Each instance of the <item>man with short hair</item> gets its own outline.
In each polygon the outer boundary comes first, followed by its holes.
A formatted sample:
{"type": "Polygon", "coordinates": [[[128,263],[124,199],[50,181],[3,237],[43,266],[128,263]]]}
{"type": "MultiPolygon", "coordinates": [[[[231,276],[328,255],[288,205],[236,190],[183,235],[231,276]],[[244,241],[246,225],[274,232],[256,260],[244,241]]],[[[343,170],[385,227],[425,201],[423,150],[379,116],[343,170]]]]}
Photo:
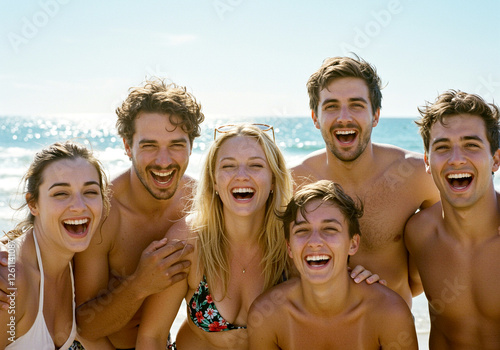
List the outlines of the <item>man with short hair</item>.
{"type": "Polygon", "coordinates": [[[184,174],[191,154],[194,138],[200,136],[200,124],[204,119],[200,104],[185,88],[158,80],[152,80],[139,87],[132,88],[127,98],[117,110],[117,132],[123,139],[126,153],[133,165],[112,181],[112,203],[110,215],[102,222],[101,232],[96,234],[88,249],[75,257],[75,276],[77,304],[77,321],[82,342],[89,350],[94,344],[122,349],[135,347],[141,305],[147,296],[160,292],[171,285],[185,278],[189,262],[184,259],[194,248],[184,242],[168,242],[164,237],[168,229],[184,215],[193,180],[184,174]]]}
{"type": "Polygon", "coordinates": [[[256,299],[249,312],[248,322],[249,342],[251,350],[284,349],[418,349],[415,327],[410,311],[405,302],[397,293],[379,284],[369,285],[364,283],[356,284],[348,275],[347,264],[359,247],[360,240],[359,219],[363,214],[362,206],[346,194],[340,185],[324,179],[302,187],[292,198],[282,216],[289,255],[300,276],[272,288],[256,299]]]}
{"type": "Polygon", "coordinates": [[[417,214],[409,220],[405,232],[405,242],[420,274],[429,305],[431,325],[429,344],[429,349],[500,349],[500,280],[497,275],[500,262],[500,194],[494,189],[493,174],[500,167],[499,132],[499,108],[493,104],[488,104],[479,96],[459,91],[450,90],[440,95],[435,102],[420,109],[422,117],[417,123],[424,141],[426,169],[431,175],[440,193],[441,201],[417,214]]]}
{"type": "Polygon", "coordinates": [[[297,185],[325,179],[340,183],[349,195],[364,201],[365,213],[360,222],[363,239],[356,255],[350,260],[350,266],[361,265],[374,272],[387,281],[387,286],[401,295],[411,307],[412,296],[422,293],[418,276],[408,263],[408,254],[403,241],[403,231],[407,220],[418,210],[434,204],[438,199],[438,194],[431,178],[426,174],[422,155],[389,145],[371,143],[372,127],[378,124],[381,106],[381,82],[374,67],[363,60],[346,57],[333,57],[325,60],[319,70],[312,74],[307,84],[313,121],[316,128],[320,130],[326,145],[325,149],[313,153],[291,170],[297,185]]]}

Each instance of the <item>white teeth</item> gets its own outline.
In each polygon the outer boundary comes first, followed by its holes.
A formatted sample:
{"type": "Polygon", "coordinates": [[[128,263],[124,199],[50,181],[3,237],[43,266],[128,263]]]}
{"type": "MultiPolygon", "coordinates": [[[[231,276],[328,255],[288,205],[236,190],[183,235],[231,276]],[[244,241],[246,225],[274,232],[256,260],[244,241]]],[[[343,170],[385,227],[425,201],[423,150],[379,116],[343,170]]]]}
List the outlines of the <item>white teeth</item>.
{"type": "Polygon", "coordinates": [[[349,130],[351,131],[347,131],[339,130],[341,131],[336,131],[336,134],[339,135],[346,135],[355,134],[355,131],[349,130]]]}
{"type": "Polygon", "coordinates": [[[88,219],[81,219],[79,220],[66,220],[65,219],[64,224],[71,225],[79,225],[84,224],[88,222],[88,219]]]}
{"type": "Polygon", "coordinates": [[[152,172],[154,175],[162,177],[169,176],[173,173],[173,170],[169,172],[161,172],[152,170],[152,172]]]}
{"type": "Polygon", "coordinates": [[[328,260],[330,259],[329,256],[325,255],[317,255],[315,256],[308,256],[306,257],[306,261],[315,261],[328,260]]]}
{"type": "Polygon", "coordinates": [[[449,174],[447,177],[451,179],[453,179],[468,178],[472,177],[472,175],[467,173],[460,173],[456,174],[449,174]]]}
{"type": "Polygon", "coordinates": [[[249,188],[236,188],[232,190],[232,193],[254,193],[255,191],[253,189],[249,188]]]}

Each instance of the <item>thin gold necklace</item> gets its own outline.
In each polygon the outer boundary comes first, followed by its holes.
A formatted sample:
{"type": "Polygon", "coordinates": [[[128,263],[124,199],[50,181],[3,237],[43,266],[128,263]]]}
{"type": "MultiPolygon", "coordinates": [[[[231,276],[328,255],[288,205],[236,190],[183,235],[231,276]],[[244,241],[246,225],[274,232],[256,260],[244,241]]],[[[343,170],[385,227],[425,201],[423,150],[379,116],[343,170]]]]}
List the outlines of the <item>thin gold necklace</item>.
{"type": "MultiPolygon", "coordinates": [[[[258,254],[260,250],[261,249],[257,249],[256,253],[255,253],[252,257],[246,264],[247,267],[251,266],[250,264],[255,258],[258,254]]],[[[242,267],[242,273],[245,274],[247,269],[248,268],[244,266],[238,261],[237,260],[238,264],[242,267]]],[[[234,262],[234,257],[233,260],[234,262]]]]}

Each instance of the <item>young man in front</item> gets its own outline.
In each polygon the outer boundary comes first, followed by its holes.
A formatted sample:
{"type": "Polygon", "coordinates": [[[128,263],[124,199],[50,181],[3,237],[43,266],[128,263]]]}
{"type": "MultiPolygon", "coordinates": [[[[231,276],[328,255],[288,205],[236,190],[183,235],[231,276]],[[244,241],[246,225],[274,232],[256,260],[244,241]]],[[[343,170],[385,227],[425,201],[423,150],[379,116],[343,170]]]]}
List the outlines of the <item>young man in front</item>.
{"type": "Polygon", "coordinates": [[[431,324],[429,344],[430,349],[479,349],[483,350],[500,349],[500,281],[498,270],[500,263],[500,195],[494,189],[493,173],[498,170],[500,162],[499,137],[499,110],[497,106],[487,103],[479,96],[451,90],[440,95],[435,102],[420,109],[422,117],[417,123],[424,141],[426,167],[440,192],[441,202],[417,214],[409,220],[405,232],[405,242],[420,274],[429,305],[431,324]]]}
{"type": "Polygon", "coordinates": [[[426,175],[423,156],[394,146],[372,143],[371,136],[372,130],[379,122],[381,103],[381,82],[374,67],[362,60],[345,57],[333,57],[325,60],[319,70],[312,74],[307,84],[313,121],[316,128],[320,130],[326,145],[325,149],[311,154],[300,164],[292,168],[292,173],[298,185],[324,179],[338,182],[351,197],[362,199],[366,211],[360,222],[363,239],[357,254],[351,259],[350,266],[361,265],[374,272],[387,281],[387,286],[401,295],[411,307],[412,297],[422,292],[418,275],[414,276],[415,270],[408,266],[408,254],[403,241],[403,230],[408,219],[418,210],[429,206],[438,201],[438,194],[430,176],[426,175]]]}
{"type": "Polygon", "coordinates": [[[117,124],[118,133],[123,139],[125,151],[132,163],[131,167],[112,181],[111,212],[85,252],[77,254],[75,258],[75,275],[77,306],[77,321],[82,342],[87,349],[127,349],[135,346],[142,303],[148,295],[157,293],[186,277],[186,270],[190,263],[184,259],[194,248],[182,242],[168,242],[163,238],[170,227],[183,217],[191,189],[190,183],[192,179],[184,174],[187,167],[193,144],[194,138],[200,135],[200,124],[204,119],[200,104],[185,88],[158,80],[152,80],[139,87],[132,88],[129,95],[117,112],[118,117],[117,124]]]}
{"type": "Polygon", "coordinates": [[[289,254],[300,276],[292,279],[273,288],[258,298],[251,307],[248,319],[250,349],[260,350],[273,349],[418,349],[415,327],[409,308],[400,296],[386,287],[379,284],[370,285],[363,283],[357,284],[349,276],[347,270],[348,261],[357,251],[360,241],[359,219],[364,211],[344,192],[340,185],[326,180],[303,186],[293,197],[282,216],[289,254]]]}

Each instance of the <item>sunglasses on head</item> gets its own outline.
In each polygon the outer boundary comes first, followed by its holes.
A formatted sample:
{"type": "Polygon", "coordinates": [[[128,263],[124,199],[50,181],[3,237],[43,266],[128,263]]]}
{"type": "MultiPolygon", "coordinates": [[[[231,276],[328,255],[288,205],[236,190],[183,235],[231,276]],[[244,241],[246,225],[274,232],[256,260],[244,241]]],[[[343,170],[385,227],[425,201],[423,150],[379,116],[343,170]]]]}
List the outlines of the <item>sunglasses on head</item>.
{"type": "MultiPolygon", "coordinates": [[[[229,124],[225,125],[219,126],[214,129],[214,141],[216,138],[217,132],[221,133],[225,133],[229,132],[239,126],[240,125],[232,124],[229,124]]],[[[252,123],[254,124],[249,124],[257,127],[261,130],[265,132],[271,130],[272,132],[273,140],[275,143],[275,137],[274,130],[273,126],[267,124],[257,123],[252,123]]]]}

